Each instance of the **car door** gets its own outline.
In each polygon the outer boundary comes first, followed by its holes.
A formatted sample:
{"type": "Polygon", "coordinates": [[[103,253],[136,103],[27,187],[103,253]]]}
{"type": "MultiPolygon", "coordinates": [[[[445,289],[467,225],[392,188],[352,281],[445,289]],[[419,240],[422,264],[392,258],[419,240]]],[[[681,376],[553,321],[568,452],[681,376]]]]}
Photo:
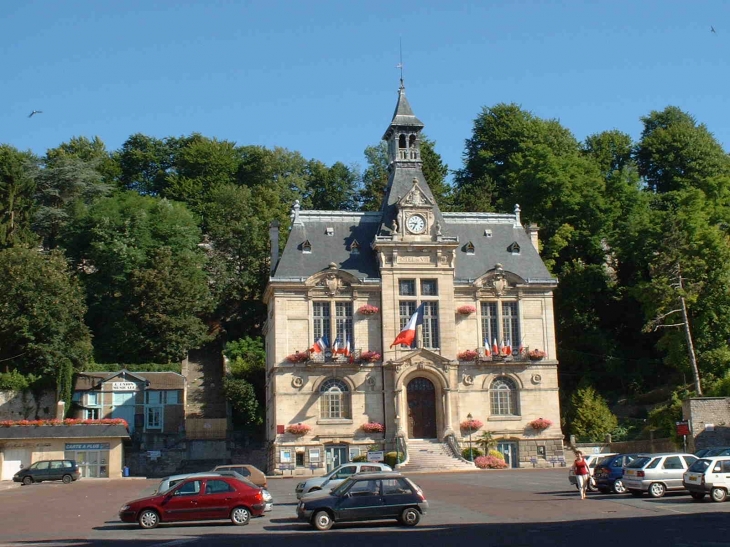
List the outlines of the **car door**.
{"type": "Polygon", "coordinates": [[[382,509],[382,497],[380,493],[380,480],[371,479],[367,479],[354,480],[352,485],[346,494],[341,497],[337,504],[335,520],[349,521],[368,520],[380,517],[382,509]]]}
{"type": "Polygon", "coordinates": [[[184,482],[172,490],[165,498],[161,506],[163,514],[162,520],[171,521],[196,520],[201,518],[199,508],[199,500],[202,487],[202,480],[189,480],[184,482]]]}
{"type": "Polygon", "coordinates": [[[49,467],[50,462],[46,461],[41,461],[36,463],[31,466],[31,475],[34,481],[38,481],[39,482],[48,479],[49,467]]]}
{"type": "Polygon", "coordinates": [[[682,476],[685,470],[685,466],[683,460],[678,456],[667,456],[661,466],[661,479],[667,487],[669,489],[679,489],[683,488],[682,480],[682,476]]]}
{"type": "Polygon", "coordinates": [[[232,503],[236,494],[236,490],[224,480],[220,479],[206,479],[204,482],[203,494],[199,496],[198,506],[201,514],[201,518],[208,519],[223,519],[228,517],[232,503]]]}
{"type": "Polygon", "coordinates": [[[50,462],[49,467],[48,476],[48,480],[61,480],[64,474],[63,463],[61,460],[55,460],[50,462]]]}
{"type": "Polygon", "coordinates": [[[415,494],[410,484],[404,478],[394,478],[390,479],[383,479],[381,482],[383,506],[382,513],[384,518],[398,517],[405,506],[413,505],[415,494]]]}

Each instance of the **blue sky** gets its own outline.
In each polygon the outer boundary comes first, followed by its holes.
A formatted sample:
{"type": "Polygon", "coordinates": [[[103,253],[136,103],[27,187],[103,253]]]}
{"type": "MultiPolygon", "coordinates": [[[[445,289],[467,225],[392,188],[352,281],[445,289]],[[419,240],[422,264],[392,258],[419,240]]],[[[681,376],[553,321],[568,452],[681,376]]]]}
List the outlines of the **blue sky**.
{"type": "Polygon", "coordinates": [[[460,168],[464,143],[481,108],[512,101],[540,117],[557,119],[579,139],[608,129],[619,129],[638,139],[642,116],[670,105],[678,106],[708,126],[727,151],[730,140],[730,3],[718,1],[459,1],[284,1],[22,0],[8,0],[0,18],[0,142],[41,154],[75,136],[100,137],[110,150],[118,148],[134,132],[159,137],[187,135],[194,132],[239,143],[284,147],[330,164],[337,161],[364,166],[363,148],[378,143],[391,118],[398,86],[399,39],[403,45],[404,74],[408,99],[450,169],[460,168]],[[44,111],[29,120],[31,110],[44,111]]]}

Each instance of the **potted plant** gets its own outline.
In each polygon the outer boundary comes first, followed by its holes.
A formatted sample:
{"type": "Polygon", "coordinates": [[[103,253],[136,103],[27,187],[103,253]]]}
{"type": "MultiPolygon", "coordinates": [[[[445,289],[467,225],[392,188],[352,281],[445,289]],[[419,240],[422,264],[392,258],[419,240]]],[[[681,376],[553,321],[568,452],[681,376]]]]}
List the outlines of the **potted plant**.
{"type": "Polygon", "coordinates": [[[478,353],[474,350],[466,350],[457,354],[457,357],[459,361],[474,361],[477,357],[478,353]]]}
{"type": "Polygon", "coordinates": [[[476,306],[470,304],[468,305],[463,305],[457,308],[457,313],[461,315],[468,315],[472,314],[476,312],[476,306]]]}
{"type": "Polygon", "coordinates": [[[286,427],[286,431],[291,434],[301,436],[299,435],[304,435],[310,431],[312,427],[306,424],[298,423],[296,424],[292,424],[286,427]]]}
{"type": "Polygon", "coordinates": [[[379,308],[376,306],[368,304],[366,304],[358,308],[357,312],[362,315],[368,316],[373,315],[379,313],[379,308]]]}
{"type": "Polygon", "coordinates": [[[552,425],[552,420],[542,418],[538,418],[528,423],[530,424],[528,425],[533,429],[537,431],[542,431],[548,428],[552,425]]]}
{"type": "Polygon", "coordinates": [[[530,351],[529,351],[528,355],[530,360],[538,361],[544,358],[546,354],[545,353],[545,352],[536,348],[530,351]]]}
{"type": "Polygon", "coordinates": [[[382,433],[384,430],[384,425],[380,423],[376,422],[368,422],[361,426],[364,432],[369,433],[382,433]]]}
{"type": "Polygon", "coordinates": [[[286,358],[287,361],[291,363],[299,363],[306,362],[309,358],[309,352],[301,352],[297,351],[296,353],[288,355],[286,358]]]}

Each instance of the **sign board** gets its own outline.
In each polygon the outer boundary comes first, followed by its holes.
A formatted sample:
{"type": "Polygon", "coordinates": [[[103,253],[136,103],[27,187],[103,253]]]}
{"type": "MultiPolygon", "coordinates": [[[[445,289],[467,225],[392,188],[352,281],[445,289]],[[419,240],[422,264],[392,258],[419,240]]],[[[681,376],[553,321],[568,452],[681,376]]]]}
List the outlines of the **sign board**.
{"type": "Polygon", "coordinates": [[[367,454],[367,461],[370,462],[380,462],[384,461],[384,451],[369,451],[367,454]]]}
{"type": "Polygon", "coordinates": [[[153,450],[151,451],[147,451],[147,456],[152,460],[156,460],[161,457],[161,451],[157,450],[153,450]]]}
{"type": "Polygon", "coordinates": [[[690,435],[689,423],[686,421],[680,421],[676,422],[676,432],[677,436],[690,435]]]}
{"type": "Polygon", "coordinates": [[[320,449],[316,448],[311,448],[313,449],[309,449],[309,456],[310,462],[320,462],[320,449]]]}
{"type": "Polygon", "coordinates": [[[137,391],[138,387],[135,382],[123,381],[113,381],[112,384],[112,391],[137,391]]]}
{"type": "Polygon", "coordinates": [[[65,451],[73,451],[96,450],[110,450],[110,443],[65,443],[65,451]]]}

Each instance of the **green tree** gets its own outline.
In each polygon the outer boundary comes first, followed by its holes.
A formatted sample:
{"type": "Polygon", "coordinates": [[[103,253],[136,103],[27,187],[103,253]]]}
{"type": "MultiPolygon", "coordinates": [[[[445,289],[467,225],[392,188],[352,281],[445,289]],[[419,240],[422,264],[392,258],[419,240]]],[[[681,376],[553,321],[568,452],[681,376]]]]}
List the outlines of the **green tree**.
{"type": "Polygon", "coordinates": [[[39,162],[38,158],[30,152],[21,152],[11,146],[2,144],[0,148],[0,248],[16,245],[31,244],[37,240],[31,229],[31,225],[35,210],[36,177],[38,172],[39,162]]]}
{"type": "Polygon", "coordinates": [[[224,390],[228,401],[230,401],[234,411],[237,415],[235,420],[242,424],[259,425],[263,422],[261,409],[253,386],[244,379],[229,377],[224,378],[224,390]]]}
{"type": "Polygon", "coordinates": [[[611,412],[604,398],[591,386],[585,386],[576,390],[571,397],[567,420],[569,432],[582,442],[600,442],[617,427],[618,423],[616,416],[611,412]]]}
{"type": "Polygon", "coordinates": [[[310,160],[307,165],[307,176],[308,180],[306,197],[311,201],[313,209],[324,210],[354,210],[358,208],[358,183],[359,175],[356,170],[338,162],[329,167],[316,160],[310,160]]]}
{"type": "Polygon", "coordinates": [[[0,251],[0,284],[4,289],[0,294],[0,359],[6,372],[15,370],[23,374],[48,375],[53,378],[69,365],[80,370],[91,356],[91,336],[84,322],[85,307],[83,293],[76,279],[72,276],[65,258],[60,252],[41,253],[34,249],[15,247],[0,251]]]}
{"type": "Polygon", "coordinates": [[[205,255],[198,246],[201,238],[195,217],[181,204],[128,192],[100,200],[70,224],[65,243],[86,288],[88,307],[88,324],[92,327],[95,338],[95,354],[98,361],[131,363],[146,362],[165,362],[182,359],[190,348],[199,347],[206,339],[203,321],[211,306],[208,280],[205,274],[205,255]]]}
{"type": "Polygon", "coordinates": [[[44,163],[46,167],[54,166],[56,162],[63,159],[67,160],[73,158],[79,161],[92,166],[101,176],[102,181],[106,184],[111,185],[118,180],[120,173],[119,164],[112,156],[101,139],[97,136],[92,139],[85,137],[73,137],[68,141],[63,143],[57,147],[50,149],[46,152],[44,163]]]}
{"type": "Polygon", "coordinates": [[[259,337],[253,338],[247,336],[241,339],[227,343],[224,350],[224,354],[229,360],[230,374],[232,379],[244,380],[253,387],[259,407],[265,408],[266,395],[265,391],[266,375],[266,357],[263,340],[259,337]]]}

